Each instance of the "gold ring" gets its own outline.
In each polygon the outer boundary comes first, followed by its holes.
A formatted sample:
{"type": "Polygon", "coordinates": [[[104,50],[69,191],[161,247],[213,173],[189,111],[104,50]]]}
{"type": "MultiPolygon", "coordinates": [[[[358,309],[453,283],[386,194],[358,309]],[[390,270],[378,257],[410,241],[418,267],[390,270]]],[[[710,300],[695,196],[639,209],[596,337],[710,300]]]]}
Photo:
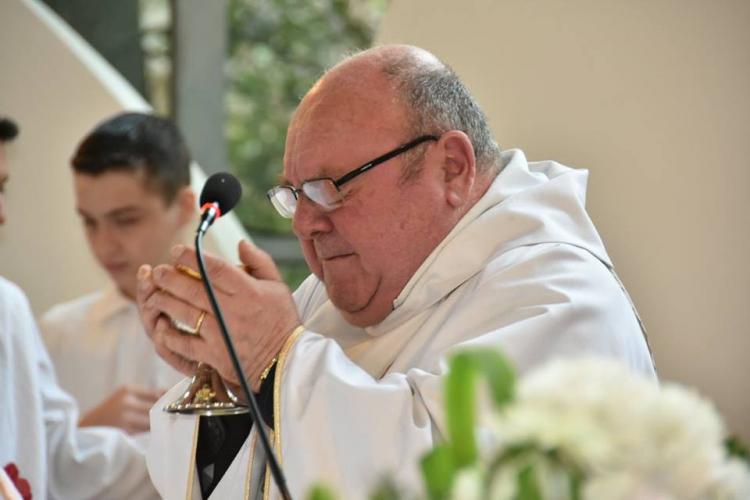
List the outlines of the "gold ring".
{"type": "Polygon", "coordinates": [[[174,267],[182,273],[196,280],[201,281],[201,277],[200,273],[189,267],[181,264],[179,264],[174,267]]]}
{"type": "Polygon", "coordinates": [[[172,319],[170,320],[172,325],[179,331],[186,334],[190,335],[199,336],[200,329],[205,319],[206,315],[206,311],[202,311],[198,318],[194,327],[190,327],[190,326],[178,320],[172,319]]]}
{"type": "Polygon", "coordinates": [[[193,329],[195,333],[193,334],[197,335],[200,335],[200,329],[203,323],[206,316],[206,311],[202,310],[200,315],[193,329]]]}

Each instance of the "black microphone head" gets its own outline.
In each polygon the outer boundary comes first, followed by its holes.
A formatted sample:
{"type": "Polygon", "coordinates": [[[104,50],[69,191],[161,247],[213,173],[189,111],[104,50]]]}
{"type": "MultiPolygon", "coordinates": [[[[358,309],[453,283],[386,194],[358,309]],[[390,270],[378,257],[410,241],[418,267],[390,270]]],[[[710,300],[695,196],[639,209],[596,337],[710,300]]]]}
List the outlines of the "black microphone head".
{"type": "Polygon", "coordinates": [[[228,173],[222,172],[211,175],[205,183],[200,195],[200,206],[204,206],[207,203],[217,203],[222,216],[234,208],[241,196],[242,192],[241,186],[236,177],[228,173]]]}

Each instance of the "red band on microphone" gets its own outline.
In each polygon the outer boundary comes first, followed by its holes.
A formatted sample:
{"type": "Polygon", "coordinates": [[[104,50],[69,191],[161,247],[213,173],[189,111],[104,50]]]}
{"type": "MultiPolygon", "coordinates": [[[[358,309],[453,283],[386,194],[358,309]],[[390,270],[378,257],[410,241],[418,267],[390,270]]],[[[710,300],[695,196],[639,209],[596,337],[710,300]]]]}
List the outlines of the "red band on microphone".
{"type": "Polygon", "coordinates": [[[216,213],[216,219],[220,218],[222,214],[219,206],[218,203],[214,202],[209,202],[204,204],[201,208],[200,212],[203,214],[204,213],[209,209],[213,207],[215,209],[216,213]]]}

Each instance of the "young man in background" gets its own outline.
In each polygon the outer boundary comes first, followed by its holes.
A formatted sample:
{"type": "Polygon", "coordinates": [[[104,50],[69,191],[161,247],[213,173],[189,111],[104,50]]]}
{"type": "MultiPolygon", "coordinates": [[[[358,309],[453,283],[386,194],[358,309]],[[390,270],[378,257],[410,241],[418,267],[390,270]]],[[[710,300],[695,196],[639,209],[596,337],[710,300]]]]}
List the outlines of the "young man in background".
{"type": "Polygon", "coordinates": [[[40,325],[61,385],[75,397],[81,409],[80,426],[103,425],[119,427],[132,434],[148,431],[148,411],[165,389],[170,387],[182,377],[158,357],[143,330],[134,301],[137,269],[141,265],[168,262],[170,246],[183,240],[183,234],[196,212],[196,197],[190,186],[190,154],[176,126],[169,120],[143,113],[123,113],[102,122],[83,139],[72,158],[76,204],[91,251],[99,264],[109,275],[112,284],[107,288],[53,307],[41,318],[40,325]]]}

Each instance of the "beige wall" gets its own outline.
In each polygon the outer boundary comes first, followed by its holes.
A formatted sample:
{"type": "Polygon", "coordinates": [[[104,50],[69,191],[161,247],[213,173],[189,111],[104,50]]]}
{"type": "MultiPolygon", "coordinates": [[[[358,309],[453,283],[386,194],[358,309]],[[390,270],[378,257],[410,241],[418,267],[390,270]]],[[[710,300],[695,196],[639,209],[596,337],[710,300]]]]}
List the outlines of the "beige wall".
{"type": "Polygon", "coordinates": [[[552,159],[591,170],[588,209],[601,232],[619,272],[631,292],[647,326],[661,377],[693,385],[716,402],[734,431],[750,441],[750,73],[750,3],[745,0],[565,0],[475,0],[471,1],[393,0],[381,26],[379,41],[412,43],[427,48],[451,64],[468,83],[487,113],[501,146],[523,148],[531,159],[552,159]]]}
{"type": "MultiPolygon", "coordinates": [[[[9,222],[0,229],[0,275],[17,282],[27,293],[37,314],[59,301],[73,298],[102,286],[107,282],[106,276],[97,268],[87,249],[80,223],[74,211],[73,188],[68,161],[77,143],[98,121],[122,110],[148,110],[148,105],[105,61],[43,5],[31,0],[0,0],[0,113],[13,117],[21,126],[20,137],[8,146],[11,175],[8,191],[9,222]]],[[[236,260],[236,242],[246,235],[235,218],[228,217],[216,223],[207,239],[207,248],[236,260]]],[[[205,177],[196,166],[193,170],[193,185],[199,190],[205,177]]]]}

